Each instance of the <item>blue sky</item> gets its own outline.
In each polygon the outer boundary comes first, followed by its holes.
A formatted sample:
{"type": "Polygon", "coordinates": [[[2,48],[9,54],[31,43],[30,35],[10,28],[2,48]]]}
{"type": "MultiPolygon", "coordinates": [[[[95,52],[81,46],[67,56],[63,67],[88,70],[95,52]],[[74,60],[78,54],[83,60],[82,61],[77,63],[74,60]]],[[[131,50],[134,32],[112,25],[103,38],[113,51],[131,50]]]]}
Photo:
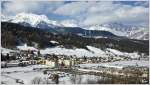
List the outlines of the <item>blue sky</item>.
{"type": "Polygon", "coordinates": [[[149,6],[148,1],[99,1],[95,2],[93,1],[87,2],[81,1],[83,2],[73,1],[75,2],[70,2],[64,1],[66,2],[60,1],[29,1],[31,2],[25,1],[8,1],[6,2],[2,2],[1,9],[2,7],[2,14],[4,14],[6,16],[13,16],[17,14],[22,12],[39,14],[43,14],[49,17],[49,19],[56,20],[73,20],[77,23],[81,25],[101,24],[107,23],[116,22],[132,25],[148,26],[148,19],[149,11],[148,13],[149,6]]]}

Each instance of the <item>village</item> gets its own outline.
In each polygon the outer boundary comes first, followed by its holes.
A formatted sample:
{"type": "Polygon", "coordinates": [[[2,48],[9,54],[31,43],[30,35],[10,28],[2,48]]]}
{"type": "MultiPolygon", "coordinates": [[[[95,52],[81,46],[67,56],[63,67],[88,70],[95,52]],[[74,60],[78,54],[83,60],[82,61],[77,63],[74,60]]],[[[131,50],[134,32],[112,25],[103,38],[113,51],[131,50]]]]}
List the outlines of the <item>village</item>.
{"type": "MultiPolygon", "coordinates": [[[[88,57],[84,56],[82,57],[78,57],[75,55],[68,56],[64,55],[49,54],[41,55],[39,50],[32,47],[29,47],[25,45],[26,48],[21,49],[23,48],[18,49],[18,51],[14,51],[6,52],[1,54],[2,58],[2,62],[1,63],[2,67],[12,67],[23,66],[34,65],[38,64],[47,65],[52,68],[55,67],[55,68],[60,67],[64,67],[68,68],[78,64],[93,63],[104,62],[108,62],[117,60],[119,59],[113,59],[113,57],[95,57],[97,56],[93,57],[88,57]]],[[[120,58],[119,60],[122,60],[123,58],[122,59],[120,58]]]]}
{"type": "MultiPolygon", "coordinates": [[[[122,61],[131,61],[134,59],[127,57],[112,57],[114,56],[106,57],[97,56],[93,57],[88,57],[84,56],[82,57],[78,57],[75,55],[73,55],[69,56],[65,55],[47,54],[43,55],[40,53],[40,51],[32,47],[29,47],[25,45],[26,49],[25,48],[21,49],[23,47],[21,47],[16,51],[10,51],[8,52],[2,51],[1,56],[2,61],[1,62],[1,67],[4,68],[21,67],[25,67],[35,65],[45,65],[48,67],[42,69],[44,73],[47,73],[53,71],[59,71],[73,73],[81,75],[85,74],[92,75],[106,76],[108,77],[112,76],[116,78],[120,77],[122,78],[126,78],[131,80],[135,83],[133,79],[130,78],[134,78],[140,80],[136,83],[147,83],[149,78],[148,79],[149,72],[149,68],[144,66],[138,66],[137,62],[135,66],[127,66],[121,67],[123,66],[117,66],[118,64],[113,65],[115,66],[107,66],[102,64],[100,65],[94,65],[94,64],[101,63],[106,63],[122,61]],[[92,65],[93,63],[93,66],[90,65],[92,65]]],[[[145,58],[137,58],[133,60],[142,60],[145,58]]],[[[57,83],[59,79],[54,79],[56,84],[57,83]]],[[[57,73],[56,73],[52,75],[55,76],[57,76],[57,73]]],[[[124,81],[123,83],[130,83],[128,82],[124,81]]],[[[58,77],[55,78],[60,78],[58,77]]],[[[34,69],[36,69],[35,67],[34,69]]]]}

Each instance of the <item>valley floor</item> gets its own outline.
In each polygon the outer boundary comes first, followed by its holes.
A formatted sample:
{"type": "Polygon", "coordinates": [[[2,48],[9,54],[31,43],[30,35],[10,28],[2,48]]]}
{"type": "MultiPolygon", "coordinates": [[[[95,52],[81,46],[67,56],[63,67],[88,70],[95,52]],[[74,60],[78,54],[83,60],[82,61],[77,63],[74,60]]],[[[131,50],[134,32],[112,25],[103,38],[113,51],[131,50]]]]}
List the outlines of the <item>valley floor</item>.
{"type": "MultiPolygon", "coordinates": [[[[130,77],[126,78],[127,80],[121,80],[125,76],[121,75],[118,75],[114,70],[115,74],[116,75],[107,74],[107,72],[111,72],[113,71],[109,71],[108,68],[115,67],[115,69],[122,69],[121,67],[127,66],[132,66],[138,68],[137,65],[143,66],[147,66],[145,67],[148,68],[148,61],[145,61],[136,60],[132,61],[122,61],[103,63],[85,64],[80,64],[73,67],[71,69],[68,73],[68,71],[54,70],[54,68],[49,68],[49,66],[45,65],[32,65],[24,67],[17,67],[1,68],[1,84],[53,84],[57,82],[51,77],[55,74],[58,74],[59,76],[58,80],[60,84],[84,84],[101,83],[116,83],[116,82],[118,78],[120,78],[120,82],[118,79],[118,83],[138,83],[135,77],[130,76],[132,77],[130,78],[135,78],[134,81],[128,82],[126,82],[130,77]],[[103,66],[106,67],[107,70],[102,70],[103,67],[99,67],[99,66],[103,66]],[[115,78],[116,80],[112,80],[112,78],[115,78]],[[117,67],[118,66],[120,67],[117,67]]],[[[146,75],[146,77],[139,77],[140,81],[141,81],[140,83],[148,83],[148,79],[146,79],[148,75],[148,73],[142,73],[146,75]]],[[[116,71],[120,71],[122,70],[118,70],[116,71]]],[[[130,69],[132,69],[131,67],[130,69]]],[[[133,79],[129,79],[131,80],[133,79]]]]}

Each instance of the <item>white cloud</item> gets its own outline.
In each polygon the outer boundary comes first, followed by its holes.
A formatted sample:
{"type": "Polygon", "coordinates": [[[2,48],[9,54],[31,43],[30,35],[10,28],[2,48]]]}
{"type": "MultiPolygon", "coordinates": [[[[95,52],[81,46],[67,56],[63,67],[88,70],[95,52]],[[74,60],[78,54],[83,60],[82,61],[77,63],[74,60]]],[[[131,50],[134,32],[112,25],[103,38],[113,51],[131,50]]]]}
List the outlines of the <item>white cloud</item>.
{"type": "Polygon", "coordinates": [[[87,2],[79,2],[75,1],[67,4],[63,2],[53,1],[32,1],[28,2],[22,1],[12,1],[14,2],[5,3],[3,8],[2,11],[3,14],[16,14],[22,12],[42,13],[44,14],[47,13],[47,14],[52,13],[70,17],[70,16],[77,20],[81,25],[100,24],[112,22],[121,22],[125,24],[142,25],[147,25],[148,27],[148,20],[149,12],[147,7],[144,6],[148,4],[148,2],[136,2],[135,4],[136,6],[129,5],[125,4],[118,3],[114,3],[111,1],[100,1],[96,2],[92,1],[87,2]]]}
{"type": "Polygon", "coordinates": [[[143,25],[142,24],[140,23],[144,23],[146,24],[143,24],[144,25],[146,25],[147,24],[147,26],[149,25],[147,23],[148,23],[148,18],[149,14],[148,16],[149,13],[148,8],[147,8],[140,6],[136,6],[134,7],[130,6],[126,7],[128,6],[123,6],[123,7],[118,9],[114,11],[114,13],[117,17],[118,19],[116,20],[126,24],[136,25],[143,25]]]}
{"type": "Polygon", "coordinates": [[[57,14],[68,15],[76,15],[81,13],[85,11],[90,5],[91,4],[93,3],[79,2],[71,2],[73,3],[66,4],[60,7],[53,12],[57,14]]]}
{"type": "Polygon", "coordinates": [[[134,4],[134,5],[139,6],[140,5],[141,6],[148,7],[149,3],[144,1],[139,1],[135,3],[134,4]]]}
{"type": "Polygon", "coordinates": [[[116,16],[105,15],[93,14],[95,15],[88,16],[83,22],[84,25],[99,24],[108,23],[114,22],[112,21],[116,21],[116,16]]]}
{"type": "Polygon", "coordinates": [[[53,2],[47,1],[20,1],[16,0],[18,1],[12,1],[4,3],[3,6],[4,6],[2,10],[2,13],[6,15],[14,15],[21,12],[25,12],[38,13],[44,13],[42,14],[46,13],[51,12],[57,8],[59,6],[63,4],[64,4],[64,2],[60,2],[54,1],[53,2]]]}
{"type": "MultiPolygon", "coordinates": [[[[54,11],[54,13],[64,15],[73,16],[77,18],[80,21],[81,25],[99,24],[107,23],[112,22],[121,22],[127,24],[142,25],[146,25],[148,22],[148,8],[142,5],[143,6],[133,6],[125,4],[117,3],[114,4],[113,2],[109,1],[103,1],[99,2],[74,2],[67,4],[64,5],[56,9],[56,11],[54,11]]],[[[142,2],[138,3],[138,1],[136,4],[141,4],[141,3],[142,2]]],[[[146,3],[145,1],[143,4],[145,5],[146,3]]]]}

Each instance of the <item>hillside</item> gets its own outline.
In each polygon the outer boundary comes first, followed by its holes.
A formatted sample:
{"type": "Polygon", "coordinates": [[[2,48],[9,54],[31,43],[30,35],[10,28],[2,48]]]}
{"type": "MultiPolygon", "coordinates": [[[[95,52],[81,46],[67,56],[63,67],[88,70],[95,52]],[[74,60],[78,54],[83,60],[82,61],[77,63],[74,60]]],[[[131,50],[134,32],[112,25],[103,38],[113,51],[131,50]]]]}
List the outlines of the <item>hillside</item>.
{"type": "Polygon", "coordinates": [[[5,22],[2,22],[1,24],[2,32],[1,36],[2,42],[2,47],[8,48],[12,48],[16,47],[16,46],[21,44],[26,43],[31,46],[34,46],[36,42],[38,44],[38,48],[43,48],[55,46],[56,45],[50,42],[52,40],[59,42],[58,46],[59,45],[63,45],[65,47],[70,49],[74,47],[81,48],[87,48],[85,47],[89,45],[92,46],[97,47],[102,49],[109,48],[116,49],[122,51],[129,52],[133,52],[137,51],[141,53],[147,53],[147,55],[149,51],[148,49],[149,45],[148,40],[138,40],[123,38],[116,37],[112,38],[97,38],[99,39],[93,38],[89,38],[78,36],[74,34],[68,33],[63,34],[57,33],[55,33],[49,30],[50,31],[39,29],[38,29],[31,27],[27,27],[17,24],[5,22]]]}

